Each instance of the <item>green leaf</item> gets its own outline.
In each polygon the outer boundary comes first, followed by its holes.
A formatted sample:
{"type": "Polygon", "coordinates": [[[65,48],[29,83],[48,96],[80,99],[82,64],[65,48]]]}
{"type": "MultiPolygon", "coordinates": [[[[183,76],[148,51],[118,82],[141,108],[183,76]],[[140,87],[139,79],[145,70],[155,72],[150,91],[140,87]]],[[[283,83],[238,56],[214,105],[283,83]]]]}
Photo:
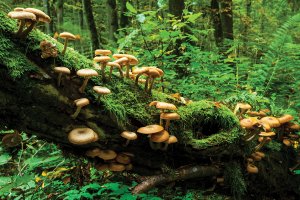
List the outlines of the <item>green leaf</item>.
{"type": "Polygon", "coordinates": [[[145,23],[144,22],[146,18],[144,14],[138,14],[137,16],[136,14],[137,21],[141,23],[145,23]]]}
{"type": "Polygon", "coordinates": [[[11,156],[10,155],[5,153],[5,154],[0,155],[0,165],[3,165],[7,163],[11,158],[11,156]]]}
{"type": "Polygon", "coordinates": [[[137,10],[128,2],[126,2],[126,8],[131,12],[136,14],[137,12],[137,10]]]}
{"type": "Polygon", "coordinates": [[[127,194],[123,194],[120,199],[121,200],[136,200],[137,198],[138,197],[129,193],[125,193],[127,194]]]}
{"type": "Polygon", "coordinates": [[[6,185],[12,181],[10,177],[0,177],[0,186],[6,185]]]}
{"type": "Polygon", "coordinates": [[[188,19],[186,20],[192,23],[195,23],[196,22],[196,18],[197,19],[203,14],[201,13],[197,13],[195,14],[184,16],[185,19],[188,19]]]}

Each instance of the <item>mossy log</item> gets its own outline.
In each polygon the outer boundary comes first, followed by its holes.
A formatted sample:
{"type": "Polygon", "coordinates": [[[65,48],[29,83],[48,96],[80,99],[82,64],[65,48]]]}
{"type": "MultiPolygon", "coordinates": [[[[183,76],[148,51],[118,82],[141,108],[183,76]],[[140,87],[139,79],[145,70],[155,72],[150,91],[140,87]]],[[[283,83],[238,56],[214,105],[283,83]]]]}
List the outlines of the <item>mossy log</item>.
{"type": "MultiPolygon", "coordinates": [[[[145,173],[146,169],[151,170],[151,176],[155,172],[160,173],[162,169],[175,169],[181,166],[190,164],[203,165],[218,165],[222,167],[233,160],[238,161],[242,166],[246,155],[251,151],[245,152],[244,146],[240,142],[240,136],[245,132],[239,128],[238,118],[225,106],[208,101],[196,101],[188,105],[185,105],[168,95],[154,90],[151,95],[144,92],[143,88],[135,85],[133,81],[113,76],[111,82],[102,82],[101,78],[91,78],[84,94],[79,93],[79,88],[83,80],[76,76],[76,70],[93,67],[92,59],[87,58],[70,48],[63,57],[61,53],[57,58],[42,59],[39,45],[42,40],[50,41],[57,46],[60,53],[64,46],[59,42],[37,30],[32,31],[27,38],[21,40],[14,35],[17,28],[16,22],[6,17],[6,13],[0,10],[0,123],[0,128],[16,129],[37,135],[43,138],[59,143],[64,146],[68,146],[82,154],[88,149],[95,146],[105,149],[112,149],[118,152],[127,151],[135,154],[133,161],[135,171],[145,173]],[[154,151],[149,147],[147,138],[140,134],[137,140],[132,142],[126,147],[122,146],[125,141],[119,136],[123,130],[136,131],[139,127],[159,122],[159,112],[147,104],[154,100],[176,103],[181,119],[170,124],[169,132],[177,137],[179,141],[176,145],[171,145],[167,151],[154,151]],[[100,140],[89,145],[79,146],[72,145],[68,142],[67,135],[75,127],[91,127],[99,136],[100,140]],[[71,75],[62,79],[61,87],[56,86],[57,76],[53,71],[54,65],[68,67],[71,71],[71,75]],[[83,108],[76,119],[70,117],[75,111],[74,100],[84,97],[89,98],[91,104],[83,108]],[[95,85],[108,87],[113,93],[101,99],[100,105],[97,101],[97,96],[91,88],[95,85]]],[[[279,175],[290,176],[283,169],[279,175]]],[[[279,189],[276,185],[280,185],[277,180],[273,187],[279,189]]],[[[293,177],[290,177],[287,182],[294,181],[293,177]]],[[[267,177],[265,181],[270,181],[267,177]]],[[[258,180],[254,178],[253,182],[258,180]]]]}

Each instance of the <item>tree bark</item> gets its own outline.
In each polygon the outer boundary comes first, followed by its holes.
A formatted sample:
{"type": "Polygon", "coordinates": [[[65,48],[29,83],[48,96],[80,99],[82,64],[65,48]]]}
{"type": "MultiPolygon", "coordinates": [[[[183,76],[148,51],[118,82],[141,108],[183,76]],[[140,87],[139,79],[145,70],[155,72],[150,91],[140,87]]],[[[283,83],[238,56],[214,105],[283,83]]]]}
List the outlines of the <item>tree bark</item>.
{"type": "Polygon", "coordinates": [[[98,34],[96,26],[94,19],[93,11],[92,7],[91,0],[82,0],[83,5],[84,9],[85,17],[86,15],[87,22],[91,37],[92,45],[92,47],[93,51],[94,51],[99,48],[101,48],[102,44],[101,46],[99,42],[98,34]]]}
{"type": "Polygon", "coordinates": [[[219,48],[222,44],[223,40],[223,32],[221,18],[219,6],[218,0],[212,0],[211,3],[211,16],[213,24],[214,29],[214,33],[216,44],[219,48]]]}
{"type": "Polygon", "coordinates": [[[118,27],[118,22],[117,7],[116,0],[107,0],[108,8],[109,8],[107,13],[108,15],[109,33],[109,39],[115,42],[116,40],[115,34],[117,33],[118,27]]]}
{"type": "Polygon", "coordinates": [[[58,26],[57,30],[62,31],[63,31],[62,29],[63,21],[64,23],[63,18],[64,13],[63,11],[64,9],[63,8],[64,0],[58,0],[57,3],[57,20],[58,26]]]}
{"type": "Polygon", "coordinates": [[[232,9],[233,7],[232,0],[220,0],[221,4],[221,8],[222,12],[221,13],[222,23],[223,37],[227,39],[233,40],[234,39],[233,30],[233,14],[232,9]]]}
{"type": "MultiPolygon", "coordinates": [[[[50,8],[49,0],[43,0],[43,6],[46,14],[51,17],[50,8]]],[[[46,31],[47,34],[52,34],[53,32],[53,23],[45,23],[46,31]]]]}
{"type": "Polygon", "coordinates": [[[126,0],[120,0],[120,27],[123,28],[127,27],[129,24],[129,20],[128,16],[125,15],[125,12],[127,12],[126,4],[126,0]]]}
{"type": "Polygon", "coordinates": [[[176,17],[180,19],[182,16],[183,11],[184,7],[184,0],[169,0],[169,12],[175,16],[176,17]]]}

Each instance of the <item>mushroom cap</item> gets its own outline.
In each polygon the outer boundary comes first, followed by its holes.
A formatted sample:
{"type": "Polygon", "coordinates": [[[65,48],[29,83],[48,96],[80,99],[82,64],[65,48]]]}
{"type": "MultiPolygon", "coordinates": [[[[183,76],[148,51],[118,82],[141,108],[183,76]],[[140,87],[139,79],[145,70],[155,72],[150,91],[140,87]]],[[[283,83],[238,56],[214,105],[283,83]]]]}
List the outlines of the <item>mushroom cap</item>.
{"type": "Polygon", "coordinates": [[[107,64],[105,65],[109,66],[121,68],[121,67],[118,63],[114,62],[107,62],[107,64]]]}
{"type": "Polygon", "coordinates": [[[96,50],[95,51],[95,56],[100,55],[107,56],[113,53],[109,50],[98,49],[96,50]]]}
{"type": "Polygon", "coordinates": [[[161,113],[160,116],[161,119],[170,120],[176,120],[180,119],[180,115],[177,113],[161,113]]]}
{"type": "Polygon", "coordinates": [[[257,112],[258,111],[248,111],[245,113],[251,116],[258,116],[262,117],[266,116],[266,113],[261,111],[257,112]]]}
{"type": "Polygon", "coordinates": [[[150,68],[144,67],[140,68],[135,68],[132,73],[135,74],[141,74],[146,73],[150,70],[148,69],[150,68]]]}
{"type": "Polygon", "coordinates": [[[69,69],[66,67],[55,67],[54,70],[56,73],[70,74],[70,69],[69,69]]]}
{"type": "Polygon", "coordinates": [[[108,88],[100,86],[94,86],[93,89],[96,93],[100,94],[104,94],[102,95],[106,94],[110,94],[111,92],[108,88]]]}
{"type": "Polygon", "coordinates": [[[258,168],[254,165],[250,163],[247,165],[247,172],[250,173],[258,173],[258,168]]]}
{"type": "Polygon", "coordinates": [[[156,106],[159,101],[153,101],[149,103],[149,106],[156,106]]]}
{"type": "Polygon", "coordinates": [[[259,156],[254,153],[252,153],[251,156],[253,159],[253,160],[258,161],[259,161],[263,158],[259,156]]]}
{"type": "Polygon", "coordinates": [[[116,160],[118,163],[125,164],[129,164],[131,161],[130,157],[124,154],[121,153],[117,155],[116,160]]]}
{"type": "Polygon", "coordinates": [[[8,15],[10,18],[22,20],[23,19],[29,19],[35,21],[36,21],[36,17],[33,13],[22,11],[11,11],[13,12],[9,12],[8,15]]]}
{"type": "Polygon", "coordinates": [[[173,135],[170,135],[169,139],[166,141],[169,145],[170,144],[177,143],[178,141],[177,137],[173,135]]]}
{"type": "Polygon", "coordinates": [[[127,131],[123,131],[121,134],[121,138],[122,137],[128,140],[136,140],[137,138],[137,134],[134,132],[127,131]]]}
{"type": "Polygon", "coordinates": [[[164,130],[158,133],[152,134],[150,138],[152,142],[156,142],[158,143],[167,141],[169,138],[170,137],[168,131],[164,130]]]}
{"type": "Polygon", "coordinates": [[[288,122],[294,119],[292,115],[286,114],[285,115],[281,116],[283,117],[277,118],[280,124],[283,124],[288,122]]]}
{"type": "Polygon", "coordinates": [[[77,107],[83,107],[90,104],[90,103],[89,99],[85,98],[81,98],[74,101],[74,103],[75,103],[77,107]]]}
{"type": "Polygon", "coordinates": [[[40,20],[38,19],[38,20],[46,23],[50,23],[51,21],[51,19],[47,14],[40,10],[35,8],[25,8],[24,11],[29,12],[35,14],[37,18],[42,18],[44,20],[40,20]]]}
{"type": "Polygon", "coordinates": [[[77,75],[83,77],[85,77],[98,76],[98,72],[96,70],[92,69],[85,68],[87,69],[81,69],[77,71],[77,75]]]}
{"type": "Polygon", "coordinates": [[[276,117],[268,116],[266,117],[264,117],[259,120],[262,122],[264,122],[269,124],[271,128],[274,127],[279,127],[280,125],[280,123],[276,117]]]}
{"type": "Polygon", "coordinates": [[[2,140],[2,144],[7,147],[14,147],[20,144],[22,140],[22,137],[18,134],[5,134],[7,135],[3,136],[2,140]]]}
{"type": "Polygon", "coordinates": [[[95,166],[96,169],[102,171],[109,170],[109,168],[108,164],[100,164],[102,163],[98,164],[95,166]]]}
{"type": "Polygon", "coordinates": [[[243,110],[248,110],[252,108],[252,106],[250,104],[246,103],[238,103],[239,108],[243,110]]]}
{"type": "Polygon", "coordinates": [[[63,32],[59,34],[59,37],[63,39],[74,40],[76,40],[76,36],[74,34],[67,32],[63,32]]]}
{"type": "Polygon", "coordinates": [[[263,122],[259,121],[259,124],[264,127],[262,128],[267,132],[269,132],[271,129],[271,127],[269,123],[265,122],[263,122]]]}
{"type": "Polygon", "coordinates": [[[262,132],[258,135],[264,137],[268,137],[276,135],[275,132],[262,132]]]}
{"type": "Polygon", "coordinates": [[[110,163],[109,166],[109,170],[118,172],[126,170],[125,169],[125,165],[117,163],[110,163]]]}
{"type": "Polygon", "coordinates": [[[290,123],[288,126],[288,128],[296,131],[296,130],[300,130],[300,125],[294,123],[290,123]]]}
{"type": "Polygon", "coordinates": [[[160,109],[173,110],[177,110],[177,108],[174,104],[163,102],[157,102],[156,107],[156,108],[160,109]]]}
{"type": "Polygon", "coordinates": [[[162,126],[154,124],[155,125],[148,125],[144,127],[139,128],[137,131],[138,133],[145,134],[152,134],[160,132],[164,130],[164,128],[162,126]]]}
{"type": "Polygon", "coordinates": [[[254,125],[258,123],[258,121],[256,117],[250,117],[248,118],[247,118],[240,120],[240,123],[241,127],[247,129],[251,129],[254,125]]]}
{"type": "Polygon", "coordinates": [[[286,146],[291,146],[292,144],[290,140],[288,139],[283,139],[283,144],[286,146]]]}
{"type": "Polygon", "coordinates": [[[24,10],[25,9],[21,7],[17,7],[13,9],[15,10],[13,11],[19,12],[24,10]]]}
{"type": "Polygon", "coordinates": [[[99,155],[101,150],[102,149],[95,147],[97,148],[94,148],[90,150],[89,149],[86,153],[86,156],[94,158],[95,157],[99,155]]]}
{"type": "Polygon", "coordinates": [[[120,58],[112,62],[118,63],[119,65],[123,65],[127,63],[128,62],[128,58],[127,57],[124,57],[120,58]]]}
{"type": "Polygon", "coordinates": [[[153,69],[157,71],[159,73],[159,77],[163,76],[164,74],[163,70],[160,70],[162,69],[155,67],[157,66],[151,66],[147,68],[152,69],[153,69]]]}
{"type": "Polygon", "coordinates": [[[147,73],[146,74],[151,77],[156,78],[160,77],[160,73],[155,69],[149,69],[147,73]]]}
{"type": "Polygon", "coordinates": [[[135,56],[128,54],[115,54],[114,53],[113,58],[118,59],[126,57],[128,59],[128,63],[131,65],[136,65],[138,64],[138,60],[135,56]]]}
{"type": "Polygon", "coordinates": [[[96,58],[95,56],[93,60],[96,62],[105,62],[105,63],[111,60],[112,59],[108,56],[96,56],[96,58]]]}
{"type": "Polygon", "coordinates": [[[103,159],[104,160],[110,160],[116,158],[117,155],[115,151],[111,150],[101,150],[99,154],[98,153],[98,157],[103,159]]]}
{"type": "Polygon", "coordinates": [[[266,157],[264,156],[266,155],[262,152],[258,151],[257,150],[254,154],[262,158],[266,157]]]}
{"type": "Polygon", "coordinates": [[[98,136],[92,129],[88,128],[77,128],[69,132],[68,136],[69,142],[73,144],[80,145],[88,144],[94,142],[98,140],[98,136]]]}

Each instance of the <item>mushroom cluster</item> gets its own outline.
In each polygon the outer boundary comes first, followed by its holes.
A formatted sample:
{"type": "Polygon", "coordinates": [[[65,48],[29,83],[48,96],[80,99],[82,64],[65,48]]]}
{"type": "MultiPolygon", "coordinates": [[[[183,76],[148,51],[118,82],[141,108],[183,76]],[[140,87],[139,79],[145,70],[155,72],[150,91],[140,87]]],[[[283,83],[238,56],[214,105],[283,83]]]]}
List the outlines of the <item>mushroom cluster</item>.
{"type": "Polygon", "coordinates": [[[14,11],[12,11],[8,13],[8,17],[12,18],[13,19],[17,19],[19,23],[19,28],[17,32],[16,31],[16,36],[23,38],[25,38],[29,33],[35,26],[38,22],[50,23],[51,22],[51,18],[45,13],[42,11],[38,9],[32,8],[15,8],[14,11]],[[25,26],[27,28],[24,30],[25,26]]]}

